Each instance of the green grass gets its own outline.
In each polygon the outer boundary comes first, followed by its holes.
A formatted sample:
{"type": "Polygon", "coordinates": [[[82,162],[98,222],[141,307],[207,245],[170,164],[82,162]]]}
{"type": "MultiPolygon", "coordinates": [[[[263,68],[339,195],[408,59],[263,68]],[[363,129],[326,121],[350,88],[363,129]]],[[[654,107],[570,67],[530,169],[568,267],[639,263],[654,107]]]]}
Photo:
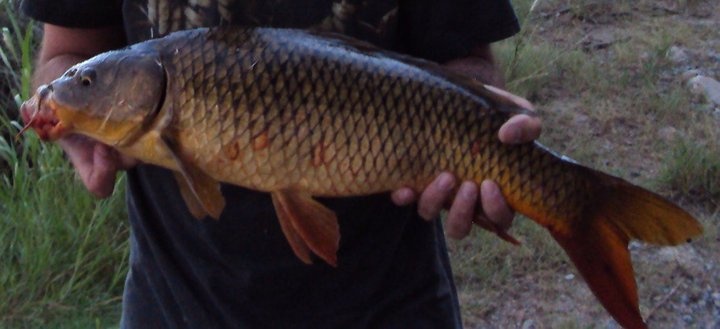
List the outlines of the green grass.
{"type": "Polygon", "coordinates": [[[720,143],[700,143],[686,139],[678,139],[667,153],[667,160],[664,165],[659,179],[666,186],[685,197],[697,202],[709,202],[720,208],[720,143]]]}
{"type": "Polygon", "coordinates": [[[125,222],[122,179],[118,182],[114,196],[105,200],[95,200],[77,180],[73,170],[57,146],[40,142],[33,133],[27,133],[18,140],[14,138],[21,125],[17,120],[17,110],[21,100],[28,97],[30,89],[31,60],[36,43],[34,26],[18,16],[15,2],[0,1],[0,10],[6,14],[0,21],[8,26],[3,27],[3,42],[0,48],[1,104],[6,110],[0,113],[0,239],[0,301],[0,328],[76,328],[107,327],[118,321],[118,304],[127,267],[127,243],[128,229],[125,222]]]}

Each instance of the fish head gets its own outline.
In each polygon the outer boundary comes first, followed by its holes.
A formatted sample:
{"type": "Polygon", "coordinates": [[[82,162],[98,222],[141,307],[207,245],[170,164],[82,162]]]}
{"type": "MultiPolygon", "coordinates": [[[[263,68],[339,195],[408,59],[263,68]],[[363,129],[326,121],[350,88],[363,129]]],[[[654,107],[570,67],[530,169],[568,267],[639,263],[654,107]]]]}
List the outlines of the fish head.
{"type": "Polygon", "coordinates": [[[166,77],[164,69],[157,56],[152,53],[144,53],[127,50],[120,50],[99,55],[72,67],[51,83],[40,87],[35,95],[22,106],[21,113],[26,125],[34,129],[43,140],[55,140],[69,134],[82,134],[109,145],[122,146],[135,140],[150,129],[163,104],[166,85],[166,77]]]}

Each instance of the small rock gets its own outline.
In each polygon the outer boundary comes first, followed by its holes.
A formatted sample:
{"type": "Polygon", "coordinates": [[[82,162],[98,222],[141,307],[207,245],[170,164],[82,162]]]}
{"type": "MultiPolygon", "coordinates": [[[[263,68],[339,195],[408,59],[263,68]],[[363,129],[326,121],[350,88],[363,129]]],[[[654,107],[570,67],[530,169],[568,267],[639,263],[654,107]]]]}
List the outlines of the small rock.
{"type": "Polygon", "coordinates": [[[701,74],[699,70],[697,69],[691,69],[686,71],[681,74],[681,78],[683,82],[686,82],[695,77],[701,74]]]}
{"type": "Polygon", "coordinates": [[[678,64],[687,62],[689,59],[689,57],[687,53],[683,48],[676,46],[671,46],[668,50],[666,54],[667,58],[674,63],[678,64]]]}
{"type": "Polygon", "coordinates": [[[720,105],[720,82],[712,78],[702,75],[698,75],[688,81],[688,85],[691,91],[695,94],[702,95],[710,102],[716,105],[720,105]]]}
{"type": "Polygon", "coordinates": [[[570,281],[568,280],[573,280],[575,277],[575,275],[573,274],[569,274],[565,276],[564,279],[570,281]]]}
{"type": "Polygon", "coordinates": [[[522,329],[534,329],[536,328],[533,320],[525,320],[522,325],[522,329]]]}

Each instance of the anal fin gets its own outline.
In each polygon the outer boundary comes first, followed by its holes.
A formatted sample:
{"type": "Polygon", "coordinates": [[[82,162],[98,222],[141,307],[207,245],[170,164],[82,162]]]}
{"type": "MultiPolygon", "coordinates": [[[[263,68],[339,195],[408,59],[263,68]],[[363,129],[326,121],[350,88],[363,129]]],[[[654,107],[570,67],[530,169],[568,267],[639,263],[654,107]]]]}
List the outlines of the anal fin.
{"type": "Polygon", "coordinates": [[[501,229],[496,225],[490,223],[485,220],[476,219],[472,222],[482,228],[497,235],[498,237],[507,242],[517,246],[521,245],[520,241],[519,241],[514,237],[507,232],[501,229]]]}
{"type": "Polygon", "coordinates": [[[339,247],[340,234],[336,216],[334,212],[312,198],[310,194],[302,191],[290,190],[279,190],[271,193],[274,206],[282,229],[290,245],[297,257],[307,264],[311,263],[310,251],[332,266],[337,266],[337,251],[339,247]]]}

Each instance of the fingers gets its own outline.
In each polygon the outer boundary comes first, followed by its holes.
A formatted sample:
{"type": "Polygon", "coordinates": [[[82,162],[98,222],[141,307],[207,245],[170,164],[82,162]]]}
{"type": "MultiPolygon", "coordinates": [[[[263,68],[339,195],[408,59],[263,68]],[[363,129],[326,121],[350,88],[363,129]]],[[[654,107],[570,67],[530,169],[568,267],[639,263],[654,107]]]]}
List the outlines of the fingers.
{"type": "Polygon", "coordinates": [[[502,89],[490,85],[484,84],[485,88],[490,90],[495,93],[499,94],[508,99],[512,101],[520,107],[530,110],[534,110],[534,106],[526,99],[502,89]]]}
{"type": "Polygon", "coordinates": [[[510,228],[515,214],[507,204],[497,185],[490,180],[486,180],[481,184],[479,192],[475,183],[467,181],[462,184],[458,192],[448,213],[445,226],[447,236],[454,239],[461,239],[466,237],[471,232],[473,222],[481,227],[502,237],[507,235],[505,232],[510,228]],[[479,204],[483,208],[478,208],[479,204]],[[480,200],[478,203],[478,196],[480,200]]]}
{"type": "Polygon", "coordinates": [[[456,183],[453,175],[444,171],[423,191],[420,197],[418,207],[418,212],[422,218],[429,220],[437,218],[447,200],[449,200],[451,196],[456,183]]]}
{"type": "Polygon", "coordinates": [[[111,151],[108,146],[98,143],[93,146],[93,165],[84,171],[80,172],[82,180],[90,192],[99,198],[104,198],[110,196],[114,188],[115,179],[118,170],[117,165],[118,160],[111,151]]]}
{"type": "Polygon", "coordinates": [[[398,206],[406,206],[411,204],[417,201],[417,195],[412,189],[408,188],[401,188],[396,190],[391,193],[391,198],[394,203],[398,206]]]}
{"type": "MultiPolygon", "coordinates": [[[[520,114],[510,118],[499,130],[498,136],[503,143],[515,144],[531,142],[539,137],[541,132],[541,120],[537,117],[533,117],[524,114],[520,114]]],[[[518,106],[530,110],[534,110],[534,106],[527,100],[519,96],[513,94],[509,92],[490,85],[485,85],[486,88],[512,101],[518,106]]]]}
{"type": "Polygon", "coordinates": [[[107,146],[79,136],[68,136],[59,141],[60,145],[65,151],[86,188],[95,196],[101,198],[107,197],[112,193],[114,186],[116,174],[119,169],[121,162],[118,154],[107,146]]]}
{"type": "MultiPolygon", "coordinates": [[[[506,232],[512,224],[514,213],[505,200],[497,184],[489,180],[483,181],[480,188],[472,181],[463,182],[455,194],[454,191],[456,183],[455,177],[451,173],[443,172],[421,193],[418,203],[418,212],[421,217],[427,220],[431,220],[437,218],[440,212],[452,197],[452,202],[446,218],[445,229],[448,237],[456,239],[462,239],[470,233],[473,223],[502,237],[507,236],[506,232]]],[[[394,203],[401,206],[408,205],[416,201],[416,193],[408,188],[402,188],[392,192],[391,197],[394,203]]]]}
{"type": "Polygon", "coordinates": [[[485,214],[485,218],[489,221],[501,232],[507,231],[511,225],[514,217],[514,213],[506,202],[497,184],[490,180],[486,180],[482,182],[480,189],[481,193],[481,203],[485,214]]]}
{"type": "Polygon", "coordinates": [[[461,239],[467,236],[471,231],[473,220],[476,216],[475,212],[476,206],[478,203],[478,189],[476,184],[472,182],[464,182],[460,187],[446,218],[445,229],[446,235],[454,239],[461,239]]]}
{"type": "Polygon", "coordinates": [[[509,120],[502,125],[498,133],[498,136],[501,142],[511,144],[517,144],[530,142],[538,138],[541,132],[541,122],[539,118],[529,116],[524,114],[520,114],[510,118],[509,120]]]}

